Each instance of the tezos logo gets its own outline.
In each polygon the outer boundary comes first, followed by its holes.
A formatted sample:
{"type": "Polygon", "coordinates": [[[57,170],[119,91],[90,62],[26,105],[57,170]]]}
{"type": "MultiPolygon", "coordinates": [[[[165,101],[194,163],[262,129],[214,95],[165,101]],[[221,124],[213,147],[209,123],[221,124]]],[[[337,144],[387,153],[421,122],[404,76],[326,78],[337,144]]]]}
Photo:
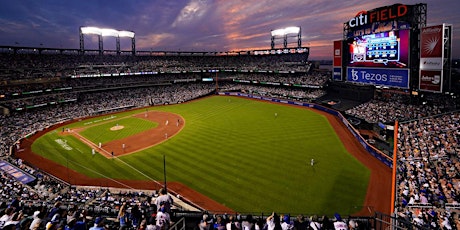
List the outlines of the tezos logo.
{"type": "Polygon", "coordinates": [[[357,81],[359,79],[358,72],[357,70],[352,69],[351,72],[352,77],[351,75],[352,79],[352,80],[357,81]]]}

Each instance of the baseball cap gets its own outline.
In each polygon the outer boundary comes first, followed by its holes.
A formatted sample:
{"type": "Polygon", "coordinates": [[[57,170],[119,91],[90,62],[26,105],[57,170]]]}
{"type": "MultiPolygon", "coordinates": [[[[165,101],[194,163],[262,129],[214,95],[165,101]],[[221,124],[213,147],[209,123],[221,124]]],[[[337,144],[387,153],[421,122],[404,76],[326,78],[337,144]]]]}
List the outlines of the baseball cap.
{"type": "Polygon", "coordinates": [[[56,223],[59,222],[60,218],[60,215],[59,214],[56,214],[52,217],[51,221],[52,223],[56,223]]]}
{"type": "Polygon", "coordinates": [[[290,216],[287,214],[283,216],[283,220],[285,223],[289,223],[290,221],[290,216]]]}
{"type": "Polygon", "coordinates": [[[341,214],[335,213],[334,215],[337,221],[341,221],[342,219],[340,215],[341,214]]]}
{"type": "Polygon", "coordinates": [[[97,217],[95,221],[95,224],[98,225],[104,221],[104,218],[102,217],[97,217]]]}

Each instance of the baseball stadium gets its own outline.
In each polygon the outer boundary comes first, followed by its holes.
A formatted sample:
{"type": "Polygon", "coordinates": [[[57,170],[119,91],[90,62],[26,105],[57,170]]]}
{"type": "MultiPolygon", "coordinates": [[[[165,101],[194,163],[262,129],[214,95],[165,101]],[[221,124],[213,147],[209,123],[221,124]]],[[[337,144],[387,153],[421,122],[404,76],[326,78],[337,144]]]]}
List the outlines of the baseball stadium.
{"type": "Polygon", "coordinates": [[[299,26],[271,31],[272,45],[265,50],[223,52],[171,51],[136,51],[134,32],[119,31],[108,36],[129,36],[133,50],[110,50],[85,48],[85,37],[97,36],[102,41],[103,32],[95,27],[80,27],[80,49],[9,46],[0,46],[0,77],[1,176],[0,222],[2,229],[89,229],[93,226],[103,226],[107,229],[119,229],[122,223],[126,229],[277,229],[274,225],[287,229],[453,229],[459,228],[460,186],[458,84],[457,66],[450,56],[452,25],[426,26],[426,4],[409,5],[395,4],[362,12],[343,24],[344,39],[332,41],[331,63],[321,63],[309,60],[310,48],[302,45],[299,26]],[[374,18],[384,12],[397,12],[395,17],[368,22],[359,18],[374,18]],[[297,46],[287,47],[289,37],[298,39],[297,46]],[[275,42],[283,38],[284,47],[276,49],[275,42]],[[426,52],[424,45],[431,46],[433,52],[426,52]],[[440,66],[432,64],[438,59],[443,60],[440,66]],[[38,218],[42,225],[32,228],[38,218]],[[444,41],[438,48],[434,41],[444,41]]]}

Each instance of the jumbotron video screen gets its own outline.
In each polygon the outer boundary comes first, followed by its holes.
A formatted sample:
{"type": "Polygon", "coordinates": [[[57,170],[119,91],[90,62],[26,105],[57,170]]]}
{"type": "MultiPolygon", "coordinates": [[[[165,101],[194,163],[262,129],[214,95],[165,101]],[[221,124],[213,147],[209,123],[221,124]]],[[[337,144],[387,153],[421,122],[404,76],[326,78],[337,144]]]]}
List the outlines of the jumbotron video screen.
{"type": "Polygon", "coordinates": [[[409,30],[392,30],[394,31],[389,31],[354,37],[348,40],[348,45],[349,61],[348,66],[353,67],[371,67],[394,68],[408,68],[409,60],[409,30]]]}

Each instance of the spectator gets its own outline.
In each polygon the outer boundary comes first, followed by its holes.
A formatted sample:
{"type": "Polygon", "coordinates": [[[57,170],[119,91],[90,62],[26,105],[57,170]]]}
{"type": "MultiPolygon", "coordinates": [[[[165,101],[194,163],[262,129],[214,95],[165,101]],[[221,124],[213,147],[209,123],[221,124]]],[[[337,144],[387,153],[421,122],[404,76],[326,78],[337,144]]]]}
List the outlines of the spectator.
{"type": "Polygon", "coordinates": [[[337,213],[334,214],[334,215],[336,219],[333,224],[334,225],[334,229],[337,230],[347,230],[348,228],[346,223],[342,220],[341,216],[337,213]]]}
{"type": "Polygon", "coordinates": [[[160,208],[156,216],[156,226],[158,226],[160,230],[166,229],[164,230],[169,229],[170,223],[171,222],[170,215],[167,211],[166,213],[166,203],[162,203],[160,206],[160,208]]]}
{"type": "Polygon", "coordinates": [[[208,230],[212,229],[213,224],[207,213],[203,214],[203,215],[202,219],[198,225],[199,229],[202,230],[208,230]]]}
{"type": "Polygon", "coordinates": [[[104,224],[105,226],[105,218],[103,217],[97,217],[94,222],[94,226],[88,229],[91,230],[103,230],[105,229],[104,224]]]}
{"type": "Polygon", "coordinates": [[[282,229],[279,216],[274,212],[273,212],[270,216],[266,218],[266,222],[267,228],[269,230],[282,230],[282,229]]]}
{"type": "Polygon", "coordinates": [[[29,229],[32,230],[36,230],[43,229],[44,225],[42,222],[44,221],[42,220],[44,216],[43,212],[37,211],[35,211],[33,215],[33,220],[30,225],[29,229]]]}
{"type": "Polygon", "coordinates": [[[314,216],[311,216],[310,221],[310,225],[309,223],[310,229],[316,230],[320,230],[321,229],[321,225],[318,221],[318,217],[316,215],[312,215],[314,216]]]}
{"type": "Polygon", "coordinates": [[[297,216],[295,221],[294,222],[294,228],[298,230],[307,230],[309,228],[309,224],[305,217],[303,217],[305,216],[300,214],[300,215],[297,216]]]}
{"type": "Polygon", "coordinates": [[[281,226],[283,230],[290,230],[294,228],[293,224],[291,224],[290,217],[290,215],[289,214],[285,214],[281,216],[281,226]]]}
{"type": "Polygon", "coordinates": [[[255,229],[255,225],[253,217],[251,214],[248,214],[245,219],[246,220],[242,221],[241,226],[243,230],[253,230],[255,229]]]}
{"type": "Polygon", "coordinates": [[[173,201],[172,197],[168,194],[166,189],[165,188],[161,188],[159,191],[159,195],[155,200],[155,205],[156,205],[158,209],[157,211],[159,211],[159,210],[162,206],[164,210],[164,212],[170,213],[171,211],[171,206],[173,205],[173,201]]]}
{"type": "Polygon", "coordinates": [[[120,208],[119,211],[117,218],[117,219],[119,222],[119,229],[122,230],[128,229],[129,225],[129,220],[127,212],[126,213],[127,205],[125,201],[120,208]]]}

